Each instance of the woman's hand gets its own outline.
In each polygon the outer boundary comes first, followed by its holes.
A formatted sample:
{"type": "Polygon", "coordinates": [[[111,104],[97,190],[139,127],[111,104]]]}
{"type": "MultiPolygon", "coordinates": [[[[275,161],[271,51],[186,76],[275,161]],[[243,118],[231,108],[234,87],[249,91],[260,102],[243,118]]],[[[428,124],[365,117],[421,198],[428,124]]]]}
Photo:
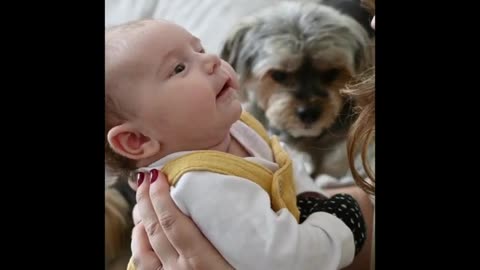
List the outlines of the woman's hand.
{"type": "Polygon", "coordinates": [[[134,264],[137,270],[164,269],[186,270],[205,269],[233,269],[204,236],[189,217],[185,216],[177,207],[170,196],[168,181],[164,175],[157,170],[153,170],[149,175],[138,175],[137,204],[134,208],[133,215],[135,226],[133,230],[131,246],[134,264]]]}

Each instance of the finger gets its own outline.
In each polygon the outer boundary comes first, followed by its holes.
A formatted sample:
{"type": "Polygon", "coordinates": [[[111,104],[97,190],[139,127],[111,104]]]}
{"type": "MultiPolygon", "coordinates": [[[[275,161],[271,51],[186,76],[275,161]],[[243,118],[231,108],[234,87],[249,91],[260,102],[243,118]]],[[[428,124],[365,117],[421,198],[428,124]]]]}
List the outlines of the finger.
{"type": "Polygon", "coordinates": [[[130,181],[129,179],[128,183],[131,188],[136,191],[137,189],[137,185],[134,181],[130,181]]]}
{"type": "Polygon", "coordinates": [[[146,233],[143,224],[139,224],[134,227],[132,233],[132,239],[131,243],[132,257],[133,263],[136,269],[136,270],[149,269],[160,269],[162,265],[160,260],[151,247],[146,233]]]}
{"type": "Polygon", "coordinates": [[[132,211],[133,220],[135,225],[139,224],[141,222],[141,218],[139,213],[137,204],[135,204],[132,211]]]}
{"type": "Polygon", "coordinates": [[[135,179],[132,179],[130,176],[128,179],[128,184],[132,189],[136,191],[138,187],[138,184],[145,179],[145,173],[143,172],[139,172],[135,173],[135,179]]]}
{"type": "Polygon", "coordinates": [[[191,219],[182,213],[175,204],[171,197],[169,192],[170,186],[165,176],[161,173],[159,173],[158,180],[153,182],[150,187],[150,198],[154,209],[157,214],[160,223],[166,236],[175,249],[178,254],[187,258],[194,256],[194,254],[199,254],[199,251],[209,248],[208,243],[203,235],[191,219]],[[190,244],[195,242],[195,245],[190,244]]]}
{"type": "Polygon", "coordinates": [[[139,182],[137,192],[137,205],[138,213],[152,247],[155,252],[160,259],[163,265],[166,265],[169,260],[175,260],[178,258],[178,254],[165,235],[157,217],[157,214],[154,209],[151,202],[149,193],[150,179],[154,180],[158,175],[158,170],[152,170],[154,175],[148,174],[146,175],[144,181],[139,182]]]}

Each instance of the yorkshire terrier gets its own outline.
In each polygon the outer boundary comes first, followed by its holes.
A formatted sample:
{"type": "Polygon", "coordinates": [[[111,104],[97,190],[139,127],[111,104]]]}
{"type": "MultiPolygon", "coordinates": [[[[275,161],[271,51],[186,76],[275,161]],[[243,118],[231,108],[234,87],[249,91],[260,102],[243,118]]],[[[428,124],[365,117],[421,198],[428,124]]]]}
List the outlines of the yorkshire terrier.
{"type": "Polygon", "coordinates": [[[361,5],[360,0],[339,0],[311,1],[284,1],[260,11],[241,20],[228,37],[222,48],[221,57],[232,65],[238,73],[241,84],[240,97],[246,109],[296,152],[307,154],[311,162],[309,171],[314,178],[323,174],[338,178],[345,176],[349,172],[345,142],[349,127],[354,120],[353,106],[355,101],[343,96],[340,92],[347,82],[370,66],[373,61],[372,43],[373,33],[370,29],[370,15],[361,5]]]}

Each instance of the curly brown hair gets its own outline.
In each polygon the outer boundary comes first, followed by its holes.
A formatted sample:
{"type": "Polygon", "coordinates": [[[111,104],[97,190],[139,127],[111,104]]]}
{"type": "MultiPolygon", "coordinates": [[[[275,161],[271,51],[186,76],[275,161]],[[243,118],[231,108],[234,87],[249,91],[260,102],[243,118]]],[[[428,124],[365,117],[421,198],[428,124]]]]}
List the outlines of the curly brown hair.
{"type": "MultiPolygon", "coordinates": [[[[343,92],[356,100],[357,104],[356,112],[358,113],[358,117],[350,129],[347,144],[348,157],[352,175],[357,185],[370,194],[375,195],[375,174],[370,165],[367,154],[370,146],[375,136],[375,67],[373,65],[354,80],[347,87],[343,92]],[[355,166],[355,157],[360,149],[362,165],[368,178],[362,177],[355,166]]],[[[375,4],[374,0],[365,0],[361,3],[373,16],[375,13],[375,4]]]]}
{"type": "Polygon", "coordinates": [[[375,134],[375,68],[373,67],[366,71],[357,79],[355,83],[350,84],[344,92],[355,99],[357,102],[356,110],[358,114],[356,121],[352,125],[349,134],[347,145],[348,157],[352,175],[356,183],[369,194],[375,194],[375,175],[370,165],[367,157],[368,151],[375,134]],[[364,179],[355,167],[355,158],[360,148],[361,152],[361,161],[366,174],[369,179],[364,179]]]}

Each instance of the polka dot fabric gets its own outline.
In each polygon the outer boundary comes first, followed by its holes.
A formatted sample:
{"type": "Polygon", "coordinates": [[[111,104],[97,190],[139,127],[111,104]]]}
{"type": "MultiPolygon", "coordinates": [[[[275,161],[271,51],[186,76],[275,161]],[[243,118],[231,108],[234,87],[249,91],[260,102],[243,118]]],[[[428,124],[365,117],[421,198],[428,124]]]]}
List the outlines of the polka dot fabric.
{"type": "Polygon", "coordinates": [[[300,223],[306,220],[308,216],[315,212],[327,212],[337,217],[347,225],[353,233],[355,245],[355,254],[358,254],[364,244],[366,237],[366,227],[364,219],[358,204],[354,198],[347,194],[337,194],[327,200],[323,197],[308,195],[303,197],[301,193],[297,198],[297,206],[300,212],[300,223]]]}

